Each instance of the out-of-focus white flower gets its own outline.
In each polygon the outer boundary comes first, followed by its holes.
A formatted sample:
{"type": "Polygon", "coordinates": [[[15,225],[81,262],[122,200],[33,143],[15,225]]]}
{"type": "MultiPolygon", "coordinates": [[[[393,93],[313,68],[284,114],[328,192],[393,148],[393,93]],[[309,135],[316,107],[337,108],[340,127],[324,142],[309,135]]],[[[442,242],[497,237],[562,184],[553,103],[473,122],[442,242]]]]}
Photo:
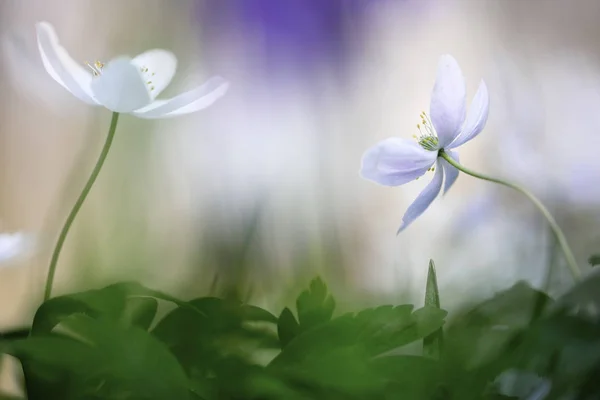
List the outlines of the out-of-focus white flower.
{"type": "Polygon", "coordinates": [[[73,60],[65,49],[61,46],[53,26],[46,22],[36,23],[38,46],[44,66],[51,77],[79,99],[91,105],[101,105],[114,112],[129,113],[141,118],[163,118],[177,116],[194,112],[210,106],[227,91],[229,83],[221,77],[213,77],[204,84],[170,99],[159,100],[155,99],[168,85],[175,74],[177,63],[176,57],[170,52],[160,49],[149,50],[133,58],[125,56],[118,57],[105,64],[99,61],[87,64],[88,70],[73,60]]]}
{"type": "Polygon", "coordinates": [[[20,232],[14,233],[0,233],[0,264],[4,264],[19,258],[27,256],[31,251],[33,247],[33,241],[30,236],[20,232]]]}

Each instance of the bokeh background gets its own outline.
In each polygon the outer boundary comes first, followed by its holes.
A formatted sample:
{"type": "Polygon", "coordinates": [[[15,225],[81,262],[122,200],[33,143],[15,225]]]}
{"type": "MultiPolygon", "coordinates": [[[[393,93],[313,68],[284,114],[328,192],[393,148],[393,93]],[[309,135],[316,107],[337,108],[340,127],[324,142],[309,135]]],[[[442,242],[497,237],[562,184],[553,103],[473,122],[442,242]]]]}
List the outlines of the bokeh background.
{"type": "Polygon", "coordinates": [[[504,288],[521,279],[542,286],[548,264],[556,263],[551,290],[561,291],[571,281],[543,219],[521,194],[462,175],[451,192],[440,199],[404,233],[395,235],[405,209],[429,180],[423,179],[399,188],[380,187],[358,177],[362,152],[378,141],[391,136],[411,137],[422,110],[427,110],[439,55],[450,53],[461,63],[471,97],[481,77],[487,81],[491,97],[490,117],[485,132],[462,149],[461,162],[472,169],[525,184],[544,200],[563,228],[583,269],[589,255],[600,249],[600,161],[597,152],[600,147],[600,2],[593,0],[161,0],[0,0],[0,230],[29,232],[36,237],[36,250],[30,257],[0,268],[0,328],[26,325],[40,301],[50,255],[60,227],[89,174],[102,146],[111,116],[107,110],[84,105],[50,78],[42,67],[35,40],[35,21],[52,22],[63,44],[76,60],[107,60],[122,54],[134,55],[154,47],[170,49],[179,59],[178,74],[164,95],[171,96],[216,74],[231,80],[230,92],[213,106],[197,114],[161,121],[140,120],[123,115],[108,161],[72,230],[59,262],[56,293],[81,290],[124,279],[134,279],[185,298],[223,292],[276,310],[297,295],[293,289],[318,273],[324,276],[341,299],[421,301],[429,258],[436,261],[443,306],[451,309],[504,288]]]}

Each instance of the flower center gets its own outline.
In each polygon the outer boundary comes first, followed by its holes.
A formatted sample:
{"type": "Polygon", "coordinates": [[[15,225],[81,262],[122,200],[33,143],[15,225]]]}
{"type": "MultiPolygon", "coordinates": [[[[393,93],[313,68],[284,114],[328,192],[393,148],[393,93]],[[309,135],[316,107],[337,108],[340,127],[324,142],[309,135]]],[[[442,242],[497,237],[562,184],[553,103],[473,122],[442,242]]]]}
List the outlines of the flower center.
{"type": "MultiPolygon", "coordinates": [[[[155,72],[151,72],[148,67],[144,66],[140,66],[140,71],[142,74],[145,84],[149,87],[150,91],[154,91],[155,87],[151,79],[155,76],[155,72]]],[[[105,64],[100,61],[96,60],[93,64],[86,61],[84,64],[90,68],[94,77],[97,77],[101,75],[105,64]]]]}
{"type": "Polygon", "coordinates": [[[421,124],[417,124],[417,128],[419,131],[419,136],[413,134],[413,136],[417,141],[420,146],[427,150],[431,151],[435,151],[439,149],[439,143],[438,138],[432,123],[428,115],[424,112],[420,113],[421,120],[421,124]]]}
{"type": "Polygon", "coordinates": [[[93,76],[96,77],[101,75],[102,74],[102,70],[104,66],[104,63],[101,62],[97,60],[92,64],[86,61],[85,63],[92,71],[93,76]]]}
{"type": "Polygon", "coordinates": [[[154,91],[155,87],[152,81],[152,77],[155,76],[155,72],[153,72],[149,71],[148,67],[144,66],[140,66],[140,70],[144,78],[146,85],[148,85],[150,89],[150,91],[154,91]]]}

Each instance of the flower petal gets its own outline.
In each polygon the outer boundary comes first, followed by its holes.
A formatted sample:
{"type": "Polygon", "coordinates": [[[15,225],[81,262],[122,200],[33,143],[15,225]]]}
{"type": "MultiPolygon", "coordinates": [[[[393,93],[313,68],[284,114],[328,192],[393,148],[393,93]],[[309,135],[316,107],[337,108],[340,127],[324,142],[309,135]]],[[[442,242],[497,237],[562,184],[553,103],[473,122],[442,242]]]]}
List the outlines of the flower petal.
{"type": "Polygon", "coordinates": [[[211,105],[227,92],[229,85],[228,81],[218,76],[210,79],[202,85],[198,87],[167,100],[156,100],[146,107],[137,110],[133,113],[138,117],[147,119],[173,117],[198,111],[211,105]]]}
{"type": "Polygon", "coordinates": [[[482,80],[470,106],[467,118],[460,134],[447,148],[454,148],[463,144],[472,139],[480,133],[484,127],[487,121],[489,110],[489,95],[487,87],[484,81],[482,80]]]}
{"type": "Polygon", "coordinates": [[[438,136],[440,148],[443,148],[452,142],[459,133],[462,125],[465,119],[466,100],[466,90],[464,78],[460,68],[456,60],[451,55],[445,55],[440,58],[435,85],[431,96],[430,111],[431,119],[438,136]]]}
{"type": "Polygon", "coordinates": [[[60,45],[59,40],[52,25],[47,22],[40,22],[36,24],[37,38],[38,46],[44,67],[51,77],[79,99],[89,104],[97,104],[93,97],[91,88],[92,76],[84,67],[73,60],[65,49],[60,45]]]}
{"type": "Polygon", "coordinates": [[[438,165],[434,176],[432,180],[424,189],[406,211],[403,217],[402,223],[397,233],[399,233],[407,227],[427,209],[440,192],[444,175],[443,170],[438,162],[438,165]]]}
{"type": "Polygon", "coordinates": [[[0,233],[0,264],[8,262],[16,258],[26,255],[33,249],[33,238],[29,235],[22,233],[0,233]]]}
{"type": "MultiPolygon", "coordinates": [[[[444,170],[445,177],[444,190],[444,194],[447,193],[450,188],[454,183],[458,177],[459,173],[459,170],[451,165],[445,160],[443,158],[439,158],[440,162],[444,170]]],[[[446,153],[453,159],[459,163],[459,156],[458,152],[454,151],[446,150],[446,153]]]]}
{"type": "Polygon", "coordinates": [[[177,59],[171,52],[160,49],[154,49],[145,52],[133,58],[132,63],[139,68],[146,83],[150,91],[150,95],[153,100],[168,86],[175,74],[177,66],[177,59]]]}
{"type": "Polygon", "coordinates": [[[398,138],[389,138],[380,142],[365,152],[362,159],[362,164],[360,173],[362,177],[382,185],[391,186],[398,186],[409,182],[426,173],[429,168],[434,164],[437,157],[437,152],[426,150],[416,143],[409,140],[398,138]]]}
{"type": "Polygon", "coordinates": [[[128,113],[145,106],[151,102],[151,98],[137,66],[132,63],[130,58],[122,57],[110,61],[102,70],[102,74],[94,79],[92,83],[92,90],[98,102],[110,110],[116,112],[128,113]]]}

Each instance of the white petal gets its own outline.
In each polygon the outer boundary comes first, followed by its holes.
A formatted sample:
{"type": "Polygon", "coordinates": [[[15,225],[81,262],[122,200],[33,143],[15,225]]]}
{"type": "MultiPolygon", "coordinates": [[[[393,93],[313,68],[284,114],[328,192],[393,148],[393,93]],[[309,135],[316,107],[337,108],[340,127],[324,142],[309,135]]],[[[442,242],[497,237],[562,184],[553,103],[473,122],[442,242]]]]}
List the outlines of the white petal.
{"type": "Polygon", "coordinates": [[[177,66],[177,59],[171,52],[160,49],[154,49],[143,53],[133,58],[132,63],[139,67],[143,77],[148,87],[152,89],[149,94],[153,100],[168,86],[175,74],[177,66]]]}
{"type": "Polygon", "coordinates": [[[451,143],[459,133],[462,125],[465,119],[466,97],[466,90],[464,78],[461,70],[456,60],[451,55],[445,55],[440,58],[435,85],[432,93],[430,107],[430,116],[439,139],[439,144],[442,149],[451,143]]]}
{"type": "Polygon", "coordinates": [[[92,83],[92,90],[98,102],[110,110],[115,112],[128,113],[145,106],[151,102],[151,98],[137,66],[131,63],[131,59],[124,57],[112,60],[102,68],[102,74],[94,79],[92,83]]]}
{"type": "Polygon", "coordinates": [[[92,76],[84,67],[73,60],[65,49],[60,44],[55,31],[52,25],[46,22],[38,22],[36,26],[38,46],[43,63],[45,68],[50,75],[54,79],[79,99],[89,104],[97,104],[93,97],[91,88],[92,76]]]}
{"type": "Polygon", "coordinates": [[[405,229],[428,208],[438,195],[441,189],[444,175],[442,166],[438,162],[435,174],[431,182],[423,190],[409,207],[403,216],[402,223],[398,230],[398,234],[405,229]]]}
{"type": "Polygon", "coordinates": [[[10,234],[6,233],[2,233],[0,236],[0,263],[6,263],[14,259],[24,256],[32,250],[33,241],[31,237],[22,233],[14,233],[10,234]]]}
{"type": "MultiPolygon", "coordinates": [[[[444,170],[445,176],[444,190],[444,194],[447,193],[458,177],[460,171],[451,165],[444,159],[440,157],[439,159],[442,166],[444,170]]],[[[446,153],[453,159],[459,163],[459,156],[458,152],[454,151],[446,150],[446,153]]]]}
{"type": "Polygon", "coordinates": [[[450,148],[454,148],[463,144],[472,139],[480,133],[485,126],[488,117],[489,109],[489,95],[487,87],[484,81],[482,80],[470,106],[467,118],[459,136],[447,147],[450,148]]]}
{"type": "Polygon", "coordinates": [[[434,164],[437,157],[437,152],[426,150],[413,141],[399,138],[389,138],[380,142],[366,151],[362,159],[360,175],[364,178],[385,186],[398,186],[414,180],[426,173],[429,168],[434,164]]]}
{"type": "Polygon", "coordinates": [[[227,81],[220,77],[213,77],[201,86],[167,100],[156,100],[148,106],[137,110],[133,113],[140,118],[164,118],[177,116],[194,112],[210,106],[227,92],[229,85],[227,81]]]}

